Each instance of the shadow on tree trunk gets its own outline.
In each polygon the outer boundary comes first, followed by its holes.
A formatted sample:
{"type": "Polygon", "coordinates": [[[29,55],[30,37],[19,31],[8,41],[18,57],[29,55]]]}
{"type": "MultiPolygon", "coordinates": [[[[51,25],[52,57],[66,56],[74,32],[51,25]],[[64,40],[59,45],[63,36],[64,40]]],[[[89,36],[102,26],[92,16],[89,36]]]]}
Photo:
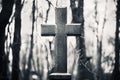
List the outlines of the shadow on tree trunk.
{"type": "Polygon", "coordinates": [[[7,66],[8,62],[6,58],[7,58],[5,53],[4,50],[5,35],[5,29],[7,24],[8,24],[10,16],[11,16],[14,2],[14,0],[8,0],[10,1],[6,0],[2,0],[2,9],[0,13],[0,65],[1,63],[0,70],[0,80],[8,80],[8,72],[7,74],[8,70],[7,72],[7,66]]]}

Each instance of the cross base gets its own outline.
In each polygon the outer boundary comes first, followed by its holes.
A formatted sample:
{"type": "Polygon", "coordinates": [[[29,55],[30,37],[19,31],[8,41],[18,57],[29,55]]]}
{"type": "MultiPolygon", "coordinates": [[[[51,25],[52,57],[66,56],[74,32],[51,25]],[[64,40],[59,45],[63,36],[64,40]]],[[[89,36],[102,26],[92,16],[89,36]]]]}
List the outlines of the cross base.
{"type": "Polygon", "coordinates": [[[71,80],[71,74],[67,73],[53,73],[49,75],[49,80],[71,80]]]}

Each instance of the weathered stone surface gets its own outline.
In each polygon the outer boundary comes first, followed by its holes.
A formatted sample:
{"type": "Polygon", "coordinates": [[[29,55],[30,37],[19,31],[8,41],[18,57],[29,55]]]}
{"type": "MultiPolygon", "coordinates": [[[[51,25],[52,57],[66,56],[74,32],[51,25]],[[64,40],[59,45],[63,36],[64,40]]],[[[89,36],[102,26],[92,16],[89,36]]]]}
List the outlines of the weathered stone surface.
{"type": "Polygon", "coordinates": [[[41,33],[42,36],[55,36],[55,28],[56,30],[55,25],[49,24],[41,24],[42,28],[41,33]]]}

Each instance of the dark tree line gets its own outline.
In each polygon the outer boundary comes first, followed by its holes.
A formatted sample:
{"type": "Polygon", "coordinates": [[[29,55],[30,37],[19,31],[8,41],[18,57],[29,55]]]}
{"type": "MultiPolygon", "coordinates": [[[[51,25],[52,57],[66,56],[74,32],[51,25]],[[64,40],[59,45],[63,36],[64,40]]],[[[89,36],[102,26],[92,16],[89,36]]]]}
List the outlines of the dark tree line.
{"type": "Polygon", "coordinates": [[[1,64],[0,69],[0,80],[8,80],[7,69],[7,64],[8,62],[6,58],[6,53],[5,55],[4,49],[5,35],[5,29],[7,24],[8,24],[10,16],[11,16],[13,8],[14,0],[2,0],[2,9],[0,13],[0,66],[1,64]]]}
{"type": "Polygon", "coordinates": [[[12,21],[15,17],[15,25],[14,38],[12,48],[12,53],[13,57],[12,64],[12,80],[19,80],[20,78],[19,62],[19,57],[21,42],[21,34],[20,36],[21,32],[21,11],[23,4],[21,4],[21,0],[2,0],[2,10],[0,14],[0,39],[1,37],[0,42],[0,56],[1,54],[0,59],[1,59],[0,62],[1,60],[0,64],[2,65],[0,69],[1,70],[0,73],[0,80],[5,80],[3,79],[7,80],[9,75],[8,76],[8,71],[7,67],[8,61],[7,62],[8,58],[7,60],[8,57],[6,56],[7,54],[6,55],[4,51],[5,45],[4,47],[5,39],[5,29],[8,23],[10,24],[9,22],[9,18],[11,17],[13,9],[12,10],[14,3],[15,5],[15,12],[13,16],[12,17],[12,21]]]}

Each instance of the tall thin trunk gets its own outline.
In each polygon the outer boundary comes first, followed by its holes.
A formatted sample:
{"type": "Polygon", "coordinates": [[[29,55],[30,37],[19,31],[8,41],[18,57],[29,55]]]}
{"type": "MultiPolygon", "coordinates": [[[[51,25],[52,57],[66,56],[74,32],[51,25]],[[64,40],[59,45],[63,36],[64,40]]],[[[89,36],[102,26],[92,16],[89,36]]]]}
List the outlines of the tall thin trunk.
{"type": "Polygon", "coordinates": [[[116,18],[116,26],[115,39],[115,62],[114,69],[112,75],[111,80],[119,80],[120,78],[120,71],[119,66],[120,68],[119,64],[120,64],[119,60],[120,52],[120,41],[119,34],[120,30],[119,32],[120,28],[120,0],[117,0],[117,5],[116,18]]]}
{"type": "Polygon", "coordinates": [[[12,80],[19,80],[20,78],[19,72],[20,74],[19,65],[19,57],[21,42],[21,0],[16,0],[15,5],[15,26],[14,39],[12,48],[13,54],[12,52],[13,57],[12,64],[12,80]]]}
{"type": "MultiPolygon", "coordinates": [[[[96,45],[97,49],[96,62],[96,66],[94,74],[94,79],[97,80],[103,80],[103,73],[101,65],[102,49],[102,44],[103,32],[105,23],[105,19],[107,18],[104,18],[104,20],[102,28],[102,32],[99,36],[99,31],[98,31],[100,27],[98,27],[100,22],[97,20],[98,14],[98,2],[99,1],[95,0],[95,21],[97,25],[96,33],[98,33],[94,36],[96,36],[97,43],[96,41],[97,47],[96,45]]],[[[104,17],[106,17],[106,12],[105,11],[105,16],[104,17]]],[[[106,11],[106,6],[105,9],[106,11]]],[[[106,2],[107,4],[107,1],[106,2]]]]}
{"type": "Polygon", "coordinates": [[[96,68],[96,72],[94,76],[95,76],[95,80],[103,80],[103,71],[101,66],[101,62],[102,52],[102,40],[98,40],[98,37],[97,40],[97,53],[96,66],[97,70],[96,68]]]}
{"type": "Polygon", "coordinates": [[[81,70],[83,70],[80,68],[84,68],[80,65],[81,61],[80,63],[80,58],[81,56],[85,57],[86,53],[85,52],[85,47],[84,34],[84,21],[83,12],[84,0],[70,0],[71,4],[72,14],[72,19],[73,17],[72,22],[73,23],[80,23],[81,25],[81,31],[80,29],[81,35],[76,37],[76,41],[77,47],[76,48],[81,51],[80,53],[82,54],[79,54],[78,67],[78,71],[77,69],[78,72],[76,80],[78,80],[82,79],[82,74],[81,70]],[[78,2],[78,4],[75,3],[78,2]]]}
{"type": "Polygon", "coordinates": [[[34,44],[33,40],[34,42],[33,36],[34,38],[34,30],[35,16],[35,0],[33,0],[32,11],[32,31],[31,38],[30,47],[30,51],[28,59],[28,66],[27,64],[28,67],[26,71],[26,74],[24,80],[29,80],[30,76],[30,71],[32,66],[31,63],[33,56],[33,52],[34,44]]]}
{"type": "Polygon", "coordinates": [[[97,54],[96,58],[97,56],[96,63],[96,71],[94,75],[95,80],[103,80],[104,79],[103,70],[101,66],[102,50],[103,45],[102,47],[103,43],[102,44],[103,41],[103,37],[104,29],[106,22],[107,8],[107,4],[108,0],[105,1],[106,5],[105,3],[105,10],[104,15],[102,28],[98,27],[100,23],[101,22],[97,20],[98,15],[98,11],[96,10],[98,10],[97,6],[98,8],[98,4],[97,0],[95,2],[95,21],[97,25],[97,27],[96,34],[97,32],[96,36],[97,40],[96,38],[97,42],[97,54]],[[101,32],[99,32],[99,29],[101,29],[101,32]],[[100,35],[99,36],[99,34],[100,34],[100,35]]]}
{"type": "Polygon", "coordinates": [[[14,2],[14,0],[8,0],[10,1],[6,0],[2,0],[2,9],[0,13],[0,62],[1,66],[0,67],[0,80],[8,80],[7,69],[7,61],[6,56],[4,50],[5,35],[5,29],[7,24],[8,24],[10,16],[11,16],[14,2]]]}

